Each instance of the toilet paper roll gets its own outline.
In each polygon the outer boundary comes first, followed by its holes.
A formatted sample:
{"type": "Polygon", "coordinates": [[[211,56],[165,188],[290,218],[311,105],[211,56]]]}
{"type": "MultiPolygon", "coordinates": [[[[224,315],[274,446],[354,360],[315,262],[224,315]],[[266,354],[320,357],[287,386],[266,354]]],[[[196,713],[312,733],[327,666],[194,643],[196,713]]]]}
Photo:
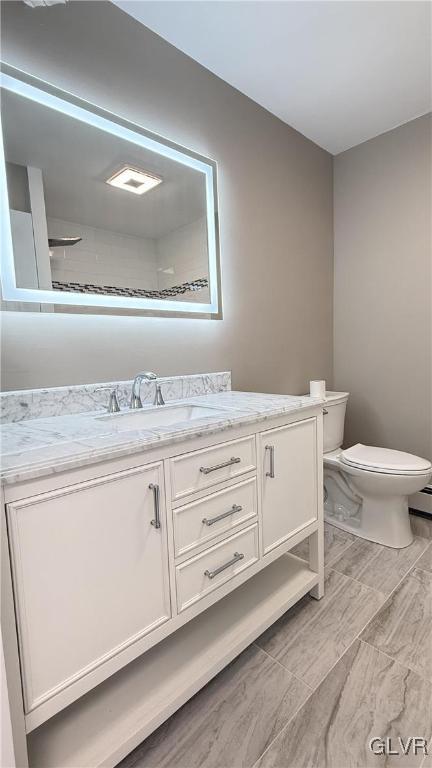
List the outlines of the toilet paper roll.
{"type": "Polygon", "coordinates": [[[317,398],[325,398],[326,390],[326,384],[325,380],[315,380],[310,382],[310,396],[317,398]]]}

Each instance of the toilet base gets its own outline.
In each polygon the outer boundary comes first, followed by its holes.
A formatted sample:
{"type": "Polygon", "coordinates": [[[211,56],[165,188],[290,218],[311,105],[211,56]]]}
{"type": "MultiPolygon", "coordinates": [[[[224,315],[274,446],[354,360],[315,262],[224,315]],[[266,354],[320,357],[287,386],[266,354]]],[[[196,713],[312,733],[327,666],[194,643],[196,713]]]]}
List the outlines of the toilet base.
{"type": "Polygon", "coordinates": [[[403,526],[402,537],[400,534],[396,542],[393,538],[393,543],[390,543],[388,535],[380,536],[370,532],[365,531],[362,525],[349,524],[347,521],[341,521],[335,517],[325,512],[324,515],[324,520],[329,524],[340,529],[353,534],[357,537],[379,544],[393,548],[400,549],[410,545],[413,540],[413,536],[410,525],[409,514],[407,522],[409,527],[409,531],[406,531],[406,525],[403,526]]]}
{"type": "Polygon", "coordinates": [[[410,522],[407,496],[395,495],[383,494],[377,493],[376,487],[374,495],[365,494],[364,484],[360,490],[358,480],[330,469],[325,472],[325,482],[327,489],[327,496],[324,508],[324,517],[327,522],[358,537],[386,546],[398,549],[407,547],[412,543],[413,539],[410,522]]]}

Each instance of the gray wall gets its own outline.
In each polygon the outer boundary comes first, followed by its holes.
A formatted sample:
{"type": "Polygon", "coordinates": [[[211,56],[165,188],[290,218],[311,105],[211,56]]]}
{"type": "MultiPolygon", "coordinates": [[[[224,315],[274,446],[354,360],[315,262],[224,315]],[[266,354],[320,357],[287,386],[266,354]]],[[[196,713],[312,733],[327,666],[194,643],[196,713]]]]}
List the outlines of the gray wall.
{"type": "Polygon", "coordinates": [[[219,181],[223,303],[223,321],[48,314],[6,313],[3,319],[3,388],[13,389],[127,378],[145,366],[165,375],[232,368],[235,388],[292,393],[305,392],[310,378],[332,378],[333,231],[332,212],[332,159],[330,155],[111,5],[101,2],[72,2],[67,5],[32,10],[21,2],[3,3],[2,56],[7,61],[218,161],[219,181]]]}
{"type": "Polygon", "coordinates": [[[346,424],[346,444],[362,442],[403,450],[432,458],[431,377],[432,320],[431,315],[431,116],[425,116],[349,150],[335,158],[335,301],[334,322],[335,388],[351,392],[346,424]]]}

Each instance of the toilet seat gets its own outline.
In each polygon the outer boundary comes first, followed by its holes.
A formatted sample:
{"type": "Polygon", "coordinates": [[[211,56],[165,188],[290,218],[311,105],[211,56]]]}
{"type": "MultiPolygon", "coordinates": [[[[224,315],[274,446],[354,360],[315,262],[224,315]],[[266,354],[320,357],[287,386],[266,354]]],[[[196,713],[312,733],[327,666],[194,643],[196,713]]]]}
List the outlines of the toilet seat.
{"type": "Polygon", "coordinates": [[[360,444],[356,444],[350,448],[341,452],[339,457],[342,464],[356,468],[378,473],[411,476],[421,475],[429,473],[432,469],[432,465],[428,460],[403,452],[390,449],[367,446],[360,444]]]}

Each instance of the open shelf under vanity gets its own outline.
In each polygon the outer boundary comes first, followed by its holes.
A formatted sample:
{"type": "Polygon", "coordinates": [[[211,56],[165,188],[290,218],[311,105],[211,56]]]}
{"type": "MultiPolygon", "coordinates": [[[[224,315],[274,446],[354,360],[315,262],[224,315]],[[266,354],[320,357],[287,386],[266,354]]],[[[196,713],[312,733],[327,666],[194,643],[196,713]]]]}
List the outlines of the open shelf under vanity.
{"type": "Polygon", "coordinates": [[[75,768],[79,766],[114,766],[142,741],[296,602],[318,583],[318,575],[310,570],[307,563],[292,555],[286,553],[228,595],[120,671],[28,735],[30,764],[35,768],[75,768]]]}

